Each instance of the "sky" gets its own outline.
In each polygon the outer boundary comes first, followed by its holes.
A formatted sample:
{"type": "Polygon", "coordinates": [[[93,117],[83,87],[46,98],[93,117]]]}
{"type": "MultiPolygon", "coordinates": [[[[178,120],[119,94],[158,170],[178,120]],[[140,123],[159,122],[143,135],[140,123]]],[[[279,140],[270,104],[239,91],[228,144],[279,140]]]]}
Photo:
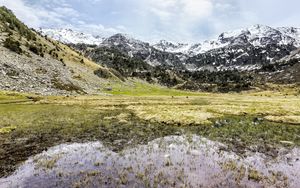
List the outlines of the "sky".
{"type": "Polygon", "coordinates": [[[285,26],[289,26],[300,27],[300,0],[0,0],[0,5],[4,5],[10,9],[26,24],[33,28],[68,28],[105,37],[118,33],[126,33],[136,38],[150,42],[154,42],[163,39],[175,42],[199,42],[208,39],[214,38],[223,32],[248,27],[255,24],[261,24],[274,27],[285,26]]]}

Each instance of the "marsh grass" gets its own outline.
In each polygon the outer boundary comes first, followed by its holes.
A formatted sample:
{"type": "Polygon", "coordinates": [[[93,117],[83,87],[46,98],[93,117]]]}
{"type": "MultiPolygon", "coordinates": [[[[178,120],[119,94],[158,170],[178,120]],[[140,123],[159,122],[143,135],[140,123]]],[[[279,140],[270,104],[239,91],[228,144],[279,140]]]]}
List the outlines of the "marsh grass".
{"type": "Polygon", "coordinates": [[[84,142],[101,140],[103,143],[114,151],[120,151],[125,147],[148,142],[156,138],[175,134],[180,129],[175,127],[171,128],[159,123],[150,123],[140,119],[126,109],[102,110],[97,110],[92,107],[79,105],[78,106],[68,105],[42,104],[9,104],[0,106],[0,110],[1,124],[6,125],[6,127],[14,125],[14,129],[10,131],[1,132],[0,143],[1,148],[0,153],[0,175],[2,176],[12,172],[19,163],[25,160],[30,156],[41,152],[52,146],[63,143],[84,142]]]}
{"type": "Polygon", "coordinates": [[[271,122],[255,116],[247,116],[227,115],[223,117],[211,119],[214,125],[210,126],[202,126],[192,127],[192,131],[210,139],[225,143],[229,146],[230,150],[232,150],[238,153],[243,154],[248,150],[255,152],[259,152],[264,153],[272,157],[277,157],[278,153],[278,148],[283,147],[287,147],[286,142],[292,143],[290,147],[296,146],[300,146],[300,127],[291,124],[271,122]]]}
{"type": "Polygon", "coordinates": [[[104,91],[107,93],[115,95],[130,96],[196,96],[203,95],[200,93],[185,91],[183,91],[160,86],[160,85],[149,84],[149,83],[138,80],[133,79],[129,79],[126,83],[122,82],[114,82],[109,85],[107,85],[113,89],[110,91],[104,91]]]}
{"type": "Polygon", "coordinates": [[[67,97],[59,96],[39,97],[39,100],[29,100],[30,94],[24,94],[0,92],[0,177],[12,173],[18,165],[30,156],[37,154],[50,147],[64,143],[81,143],[91,141],[100,141],[115,152],[120,152],[125,148],[147,143],[154,139],[170,135],[197,134],[229,145],[227,149],[243,155],[246,150],[257,151],[275,157],[279,148],[284,147],[288,148],[300,145],[300,123],[297,118],[293,119],[293,124],[284,118],[298,117],[300,113],[300,99],[295,95],[290,96],[274,95],[270,97],[251,94],[210,94],[202,93],[197,96],[189,95],[161,95],[162,91],[158,95],[142,96],[81,96],[67,97]],[[280,122],[269,117],[281,117],[280,122]],[[19,104],[18,100],[28,100],[19,104]]]}

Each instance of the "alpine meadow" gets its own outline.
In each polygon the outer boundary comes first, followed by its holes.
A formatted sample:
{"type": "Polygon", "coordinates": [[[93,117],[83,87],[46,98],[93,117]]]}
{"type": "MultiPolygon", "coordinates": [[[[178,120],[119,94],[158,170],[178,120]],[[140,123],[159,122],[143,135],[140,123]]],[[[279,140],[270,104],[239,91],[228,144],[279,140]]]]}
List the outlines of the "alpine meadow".
{"type": "Polygon", "coordinates": [[[295,0],[283,4],[279,1],[257,0],[247,2],[235,0],[112,0],[76,0],[72,1],[62,0],[0,0],[0,188],[54,188],[146,187],[161,188],[174,187],[203,188],[226,187],[273,187],[300,188],[300,34],[299,13],[292,7],[300,4],[295,0]]]}

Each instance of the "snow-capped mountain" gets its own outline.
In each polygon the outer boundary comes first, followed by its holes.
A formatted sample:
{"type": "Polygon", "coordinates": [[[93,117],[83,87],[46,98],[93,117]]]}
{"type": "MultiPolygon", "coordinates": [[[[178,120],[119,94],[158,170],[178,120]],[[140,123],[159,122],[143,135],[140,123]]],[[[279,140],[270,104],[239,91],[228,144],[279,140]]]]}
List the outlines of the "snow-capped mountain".
{"type": "Polygon", "coordinates": [[[300,47],[300,29],[288,27],[274,28],[262,25],[255,25],[247,28],[221,33],[216,39],[203,41],[204,42],[193,44],[184,44],[168,42],[163,40],[156,44],[150,44],[133,38],[123,34],[117,34],[104,39],[66,29],[58,30],[42,30],[43,34],[66,43],[71,43],[76,44],[81,43],[88,44],[96,44],[98,48],[112,48],[132,58],[136,58],[146,62],[152,66],[157,66],[162,65],[180,69],[184,68],[190,70],[211,70],[215,71],[232,69],[247,70],[259,69],[262,66],[271,62],[279,60],[290,54],[293,51],[300,47]]]}
{"type": "Polygon", "coordinates": [[[221,34],[218,39],[218,42],[223,43],[230,45],[238,43],[242,44],[249,43],[254,46],[257,47],[263,47],[270,44],[289,45],[299,46],[300,44],[300,36],[299,38],[300,32],[300,28],[299,30],[295,30],[295,34],[291,32],[292,28],[273,28],[268,26],[262,25],[254,25],[254,26],[244,29],[238,30],[231,32],[226,32],[221,34]]]}
{"type": "Polygon", "coordinates": [[[210,70],[226,70],[230,69],[247,70],[259,69],[264,65],[277,61],[288,55],[298,47],[300,43],[299,36],[300,32],[296,29],[284,28],[275,29],[267,26],[259,25],[255,25],[251,27],[230,32],[223,32],[217,39],[212,42],[218,47],[210,49],[207,51],[201,51],[203,48],[199,47],[200,51],[195,51],[192,52],[197,55],[190,56],[186,63],[193,65],[197,70],[205,68],[208,66],[210,70]]]}
{"type": "Polygon", "coordinates": [[[105,47],[112,47],[116,48],[122,52],[125,53],[131,57],[138,53],[142,54],[146,54],[150,52],[150,44],[141,41],[130,37],[130,36],[123,34],[116,34],[112,36],[103,40],[103,42],[98,46],[105,47]]]}
{"type": "Polygon", "coordinates": [[[92,45],[98,45],[103,42],[104,38],[103,38],[99,36],[93,36],[93,35],[80,32],[72,30],[73,29],[44,29],[40,28],[38,31],[43,35],[67,44],[78,44],[82,43],[92,45]]]}
{"type": "Polygon", "coordinates": [[[116,49],[122,53],[135,58],[142,60],[146,62],[152,66],[164,65],[168,66],[172,66],[183,67],[182,62],[177,55],[169,52],[165,52],[157,49],[155,48],[151,45],[149,43],[134,39],[126,35],[122,34],[116,34],[106,39],[98,46],[99,48],[103,47],[107,47],[116,49]]]}
{"type": "Polygon", "coordinates": [[[262,25],[255,25],[248,28],[225,32],[219,35],[217,39],[207,40],[203,42],[191,45],[187,44],[176,44],[169,42],[165,41],[161,41],[157,44],[153,45],[156,49],[173,53],[182,53],[187,55],[192,56],[200,54],[205,53],[211,50],[225,47],[235,45],[245,45],[250,44],[255,47],[264,47],[270,44],[287,45],[292,45],[296,47],[300,47],[300,28],[287,27],[273,28],[268,26],[262,25]]]}
{"type": "Polygon", "coordinates": [[[164,50],[164,49],[173,49],[164,51],[174,52],[175,48],[177,53],[181,53],[188,57],[185,59],[184,63],[189,70],[208,70],[213,71],[233,69],[244,70],[249,70],[258,69],[264,65],[273,62],[278,61],[289,54],[300,46],[300,29],[287,27],[275,28],[262,25],[255,25],[248,28],[241,29],[220,34],[216,39],[204,41],[204,42],[192,45],[187,50],[186,48],[180,51],[178,45],[164,41],[154,45],[158,49],[164,50]]]}
{"type": "Polygon", "coordinates": [[[39,30],[42,34],[65,43],[69,43],[78,44],[78,43],[102,45],[112,45],[116,46],[120,44],[127,45],[135,51],[140,50],[148,50],[149,46],[161,51],[171,53],[181,53],[187,55],[192,56],[207,52],[211,50],[221,48],[232,45],[243,45],[250,44],[255,47],[263,47],[269,44],[288,45],[292,45],[296,47],[300,47],[300,28],[288,27],[273,28],[265,25],[255,25],[250,27],[222,33],[216,39],[208,40],[199,43],[191,44],[175,43],[162,40],[152,46],[148,43],[137,40],[124,34],[117,34],[108,38],[104,38],[71,30],[72,29],[41,29],[39,30]],[[114,41],[114,44],[111,42],[114,41]]]}

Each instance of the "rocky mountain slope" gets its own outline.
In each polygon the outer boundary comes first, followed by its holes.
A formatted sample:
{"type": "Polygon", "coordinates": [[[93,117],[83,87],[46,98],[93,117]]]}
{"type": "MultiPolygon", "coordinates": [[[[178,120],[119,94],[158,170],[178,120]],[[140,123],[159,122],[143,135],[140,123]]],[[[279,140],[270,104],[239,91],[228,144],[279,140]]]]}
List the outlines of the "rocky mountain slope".
{"type": "Polygon", "coordinates": [[[105,80],[94,73],[100,70],[113,78],[118,79],[110,71],[91,61],[69,47],[61,43],[40,35],[23,24],[14,16],[12,12],[4,7],[0,7],[0,81],[0,89],[43,94],[47,95],[60,94],[74,94],[97,93],[102,84],[105,80]]]}
{"type": "Polygon", "coordinates": [[[263,75],[264,79],[266,79],[267,82],[271,82],[285,84],[292,84],[297,83],[299,86],[300,80],[300,48],[298,48],[290,53],[290,55],[286,56],[283,58],[275,62],[265,65],[259,70],[256,71],[260,74],[258,75],[263,75]]]}
{"type": "Polygon", "coordinates": [[[158,50],[146,42],[144,42],[134,39],[122,34],[116,34],[104,40],[98,47],[105,47],[117,49],[119,51],[131,57],[142,60],[148,63],[149,65],[154,66],[165,66],[181,68],[183,67],[182,61],[181,60],[176,54],[165,52],[158,50]]]}

